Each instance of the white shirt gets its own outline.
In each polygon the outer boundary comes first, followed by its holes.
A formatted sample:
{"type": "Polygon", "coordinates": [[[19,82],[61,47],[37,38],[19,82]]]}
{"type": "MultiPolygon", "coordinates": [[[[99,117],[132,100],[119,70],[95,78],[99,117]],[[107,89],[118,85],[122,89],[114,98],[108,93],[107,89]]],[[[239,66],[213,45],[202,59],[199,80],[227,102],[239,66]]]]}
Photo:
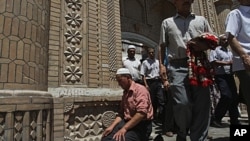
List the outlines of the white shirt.
{"type": "Polygon", "coordinates": [[[130,72],[132,76],[132,78],[134,81],[141,80],[140,69],[141,62],[136,58],[132,59],[126,58],[123,62],[123,66],[128,69],[129,69],[130,72]]]}
{"type": "Polygon", "coordinates": [[[148,58],[142,62],[141,71],[141,75],[142,75],[147,79],[159,79],[160,77],[159,73],[160,71],[159,64],[159,60],[155,59],[152,59],[148,58]]]}
{"type": "MultiPolygon", "coordinates": [[[[245,52],[247,52],[250,56],[250,6],[242,6],[242,5],[237,9],[235,9],[231,11],[228,15],[226,19],[225,26],[226,24],[226,32],[227,34],[230,33],[234,36],[235,36],[239,43],[243,48],[245,52]]],[[[236,54],[233,50],[233,71],[245,70],[242,60],[238,54],[236,54]]]]}
{"type": "MultiPolygon", "coordinates": [[[[222,46],[218,47],[214,50],[212,50],[210,51],[209,60],[210,62],[217,61],[217,60],[220,61],[230,61],[232,60],[232,56],[233,56],[231,51],[227,48],[226,49],[221,47],[222,46]]],[[[218,66],[214,68],[215,70],[215,74],[219,75],[224,74],[230,74],[231,72],[231,65],[225,65],[221,66],[218,66]]]]}

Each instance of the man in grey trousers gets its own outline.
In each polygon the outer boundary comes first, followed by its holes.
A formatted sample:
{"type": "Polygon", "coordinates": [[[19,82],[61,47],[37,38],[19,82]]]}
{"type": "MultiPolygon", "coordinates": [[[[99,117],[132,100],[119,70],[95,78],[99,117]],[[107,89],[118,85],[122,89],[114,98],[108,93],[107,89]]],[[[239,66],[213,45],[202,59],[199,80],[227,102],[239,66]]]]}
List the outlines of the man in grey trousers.
{"type": "MultiPolygon", "coordinates": [[[[198,36],[202,33],[209,32],[211,33],[211,29],[207,21],[204,17],[195,15],[194,13],[191,13],[191,6],[194,0],[173,0],[174,4],[176,7],[177,12],[175,16],[166,19],[162,22],[160,38],[159,48],[160,58],[161,64],[167,57],[168,63],[167,68],[168,74],[168,78],[165,79],[164,86],[168,87],[173,99],[173,109],[174,119],[176,123],[177,127],[177,141],[186,141],[186,137],[190,131],[190,137],[191,141],[203,141],[207,139],[208,130],[210,122],[210,96],[209,87],[205,87],[200,85],[195,86],[191,85],[189,78],[189,71],[187,51],[187,44],[192,44],[194,50],[201,49],[200,43],[196,42],[190,42],[190,40],[198,36]]],[[[205,47],[203,50],[209,49],[205,47]]]]}

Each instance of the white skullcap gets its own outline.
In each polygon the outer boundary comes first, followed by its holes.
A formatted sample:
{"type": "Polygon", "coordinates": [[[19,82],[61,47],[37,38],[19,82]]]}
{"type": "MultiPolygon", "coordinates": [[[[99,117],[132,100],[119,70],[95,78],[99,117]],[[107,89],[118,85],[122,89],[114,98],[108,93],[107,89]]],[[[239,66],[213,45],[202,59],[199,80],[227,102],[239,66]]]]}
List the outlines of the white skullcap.
{"type": "Polygon", "coordinates": [[[120,74],[130,74],[131,75],[130,71],[126,68],[121,68],[119,69],[118,69],[116,73],[117,75],[120,74]]]}
{"type": "Polygon", "coordinates": [[[130,45],[129,44],[128,49],[134,49],[137,48],[133,45],[130,45]]]}

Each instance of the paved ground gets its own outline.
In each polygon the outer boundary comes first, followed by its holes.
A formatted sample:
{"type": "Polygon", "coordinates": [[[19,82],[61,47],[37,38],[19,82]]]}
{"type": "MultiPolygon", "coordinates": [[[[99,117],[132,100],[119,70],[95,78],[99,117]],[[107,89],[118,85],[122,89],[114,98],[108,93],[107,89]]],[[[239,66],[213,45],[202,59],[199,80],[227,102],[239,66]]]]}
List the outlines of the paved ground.
{"type": "MultiPolygon", "coordinates": [[[[230,136],[229,130],[230,131],[229,127],[230,123],[229,125],[229,119],[228,117],[224,117],[222,121],[223,127],[224,128],[220,128],[210,127],[209,132],[209,136],[210,136],[213,138],[208,141],[228,141],[230,140],[229,136],[230,136]]],[[[161,134],[161,128],[159,126],[153,125],[153,131],[151,135],[153,138],[154,139],[160,132],[161,134]]],[[[164,141],[175,141],[176,139],[176,134],[172,137],[168,137],[164,135],[161,136],[164,138],[164,141]]],[[[240,120],[243,125],[247,125],[247,116],[244,114],[243,116],[242,114],[240,120]]],[[[189,137],[187,137],[187,141],[190,141],[189,137]]]]}

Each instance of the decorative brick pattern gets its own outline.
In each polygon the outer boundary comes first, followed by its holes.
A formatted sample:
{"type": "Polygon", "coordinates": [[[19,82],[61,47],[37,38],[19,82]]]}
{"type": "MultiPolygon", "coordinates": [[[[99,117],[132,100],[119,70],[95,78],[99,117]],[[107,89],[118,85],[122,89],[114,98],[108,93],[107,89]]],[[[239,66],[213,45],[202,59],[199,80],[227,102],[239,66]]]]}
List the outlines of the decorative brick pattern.
{"type": "MultiPolygon", "coordinates": [[[[116,116],[114,111],[117,111],[119,106],[119,101],[109,101],[103,102],[108,98],[100,97],[96,99],[94,104],[87,100],[83,98],[78,98],[78,100],[77,101],[71,98],[65,98],[64,101],[64,127],[65,127],[64,131],[65,135],[64,136],[64,140],[77,140],[75,139],[82,140],[86,139],[93,140],[99,140],[104,128],[105,128],[114,120],[115,116],[116,116]],[[103,109],[109,110],[108,114],[107,112],[103,113],[103,109]]],[[[120,98],[116,99],[119,100],[120,98]]]]}
{"type": "MultiPolygon", "coordinates": [[[[152,47],[157,47],[161,21],[165,18],[172,16],[175,12],[174,6],[171,1],[155,0],[150,1],[146,0],[129,1],[127,0],[0,0],[0,112],[0,140],[27,140],[60,141],[65,140],[69,141],[73,140],[98,141],[104,128],[108,127],[115,117],[121,96],[123,90],[116,92],[118,86],[115,80],[115,73],[118,68],[122,66],[122,38],[142,43],[147,46],[149,42],[152,47]],[[131,37],[122,37],[125,33],[131,33],[129,35],[138,35],[131,37]],[[47,93],[47,89],[49,90],[54,97],[47,93]],[[42,91],[26,91],[24,90],[44,90],[42,91]]],[[[195,0],[192,10],[199,15],[204,15],[210,22],[215,32],[222,32],[223,18],[229,11],[229,0],[195,0]],[[214,10],[223,11],[220,15],[214,10]]]]}
{"type": "Polygon", "coordinates": [[[1,0],[0,3],[1,7],[0,18],[0,47],[0,77],[1,89],[18,89],[43,90],[47,90],[47,62],[48,38],[48,18],[49,4],[49,0],[44,0],[40,2],[26,1],[1,0]]]}
{"type": "Polygon", "coordinates": [[[224,33],[225,31],[225,27],[224,23],[226,19],[227,15],[231,10],[231,9],[233,2],[229,0],[220,0],[218,1],[217,1],[213,4],[215,4],[215,7],[217,15],[217,21],[218,19],[217,25],[218,33],[219,35],[224,33]],[[222,23],[224,24],[221,24],[222,23]]]}
{"type": "Polygon", "coordinates": [[[51,121],[51,113],[53,105],[53,100],[50,94],[45,92],[37,91],[21,90],[23,91],[17,90],[0,90],[0,120],[0,140],[7,141],[11,140],[20,141],[25,140],[50,141],[52,140],[51,135],[52,130],[51,121]]]}

